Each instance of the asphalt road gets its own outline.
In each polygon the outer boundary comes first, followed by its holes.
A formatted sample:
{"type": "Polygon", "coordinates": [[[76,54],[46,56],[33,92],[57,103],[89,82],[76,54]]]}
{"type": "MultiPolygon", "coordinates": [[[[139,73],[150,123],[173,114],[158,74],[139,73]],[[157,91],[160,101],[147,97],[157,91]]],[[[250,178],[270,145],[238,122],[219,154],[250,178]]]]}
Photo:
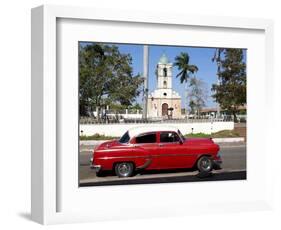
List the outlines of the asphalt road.
{"type": "Polygon", "coordinates": [[[232,180],[237,180],[246,179],[246,144],[241,142],[242,143],[230,143],[220,144],[220,151],[222,158],[223,162],[221,170],[214,170],[211,174],[205,175],[201,175],[196,171],[188,169],[174,170],[160,170],[146,171],[139,173],[133,177],[127,178],[119,178],[112,173],[108,173],[102,177],[96,177],[95,173],[90,167],[89,161],[91,157],[93,146],[80,146],[80,163],[79,172],[80,182],[80,186],[91,186],[114,185],[131,184],[154,183],[188,182],[205,181],[232,180]]]}

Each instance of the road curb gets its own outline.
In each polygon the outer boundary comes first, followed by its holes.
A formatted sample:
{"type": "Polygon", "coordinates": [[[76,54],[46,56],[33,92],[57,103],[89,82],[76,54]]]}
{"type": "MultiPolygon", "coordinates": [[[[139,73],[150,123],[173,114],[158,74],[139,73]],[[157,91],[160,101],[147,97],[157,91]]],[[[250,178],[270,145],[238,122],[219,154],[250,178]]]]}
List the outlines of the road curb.
{"type": "MultiPolygon", "coordinates": [[[[242,137],[238,137],[234,138],[213,138],[213,141],[216,143],[232,143],[243,142],[246,140],[242,137]]],[[[80,141],[80,145],[97,145],[102,143],[106,141],[109,141],[107,140],[86,140],[88,141],[82,140],[84,141],[80,141]]]]}
{"type": "Polygon", "coordinates": [[[234,138],[213,138],[213,141],[216,143],[231,143],[240,142],[244,142],[245,140],[245,138],[243,137],[238,137],[234,138]]]}
{"type": "Polygon", "coordinates": [[[106,141],[109,141],[107,140],[85,140],[87,141],[84,140],[82,141],[80,141],[80,145],[97,145],[102,143],[106,141]]]}

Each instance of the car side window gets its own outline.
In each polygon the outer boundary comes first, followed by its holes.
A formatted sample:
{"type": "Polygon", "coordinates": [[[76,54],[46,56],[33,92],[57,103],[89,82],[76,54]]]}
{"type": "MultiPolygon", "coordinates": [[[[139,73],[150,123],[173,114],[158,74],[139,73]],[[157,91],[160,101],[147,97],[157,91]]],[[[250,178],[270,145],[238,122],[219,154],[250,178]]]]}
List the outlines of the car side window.
{"type": "Polygon", "coordinates": [[[139,135],[137,138],[136,136],[136,143],[156,143],[156,133],[150,133],[148,134],[139,135]]]}
{"type": "Polygon", "coordinates": [[[179,135],[174,132],[162,132],[160,135],[160,142],[164,143],[175,142],[179,142],[180,140],[179,135]]]}

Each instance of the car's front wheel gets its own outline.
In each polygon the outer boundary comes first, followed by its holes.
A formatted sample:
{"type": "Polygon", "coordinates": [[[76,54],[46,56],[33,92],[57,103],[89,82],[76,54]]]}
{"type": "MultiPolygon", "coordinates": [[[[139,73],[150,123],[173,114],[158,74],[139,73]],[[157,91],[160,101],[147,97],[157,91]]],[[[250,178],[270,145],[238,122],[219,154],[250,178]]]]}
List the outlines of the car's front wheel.
{"type": "Polygon", "coordinates": [[[211,158],[206,156],[204,156],[200,158],[197,163],[197,167],[200,172],[207,173],[211,172],[213,167],[213,163],[211,158]]]}
{"type": "Polygon", "coordinates": [[[134,167],[133,163],[127,162],[123,162],[121,163],[117,163],[115,166],[115,172],[117,176],[122,177],[128,177],[132,176],[134,171],[134,167]]]}

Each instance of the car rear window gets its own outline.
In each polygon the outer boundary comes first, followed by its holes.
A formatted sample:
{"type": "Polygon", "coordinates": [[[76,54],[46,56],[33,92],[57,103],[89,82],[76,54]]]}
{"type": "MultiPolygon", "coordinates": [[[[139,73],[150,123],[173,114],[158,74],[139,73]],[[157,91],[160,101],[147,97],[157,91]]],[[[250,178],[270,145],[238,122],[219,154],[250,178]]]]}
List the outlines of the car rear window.
{"type": "Polygon", "coordinates": [[[148,134],[144,134],[137,137],[136,138],[136,143],[156,143],[156,133],[150,133],[148,134]]]}

